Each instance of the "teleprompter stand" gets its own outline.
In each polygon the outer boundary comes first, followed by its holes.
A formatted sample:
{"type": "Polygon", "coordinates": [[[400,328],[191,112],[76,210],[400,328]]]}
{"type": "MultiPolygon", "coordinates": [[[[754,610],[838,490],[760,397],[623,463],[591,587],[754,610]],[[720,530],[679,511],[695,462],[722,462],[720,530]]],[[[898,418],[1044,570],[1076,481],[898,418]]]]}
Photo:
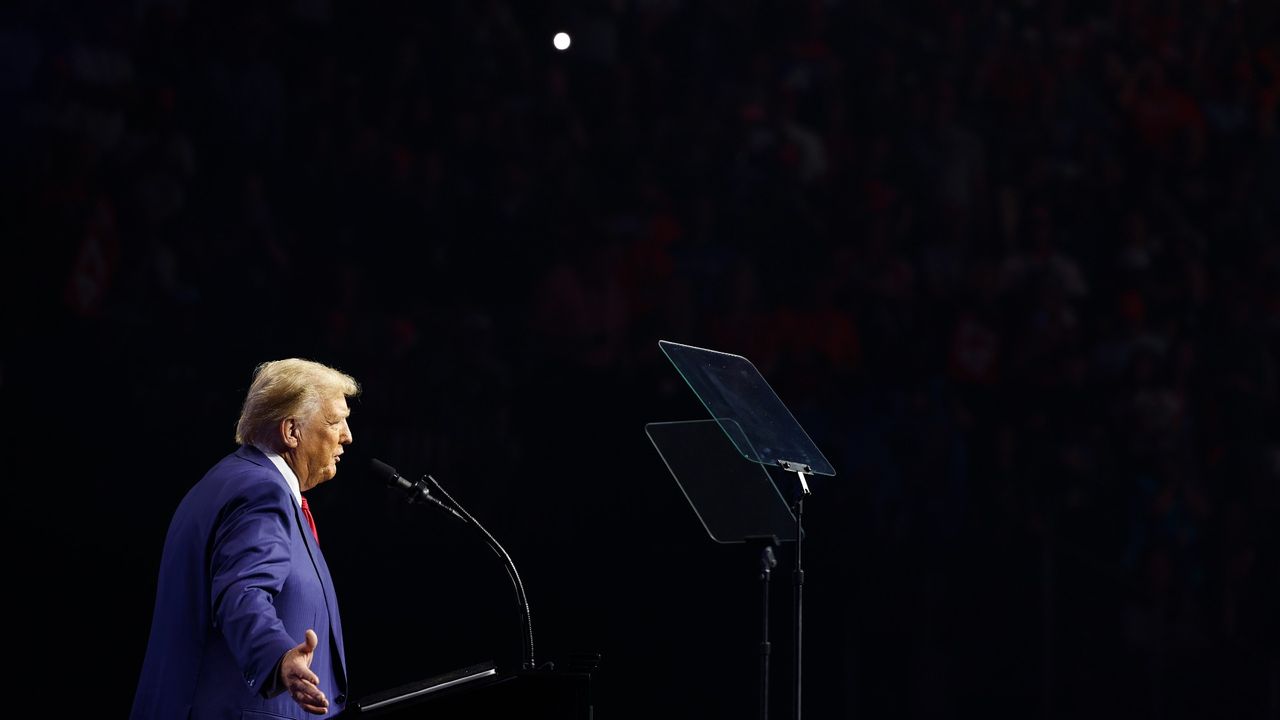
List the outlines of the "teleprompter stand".
{"type": "Polygon", "coordinates": [[[752,363],[744,357],[661,340],[660,347],[713,418],[709,420],[646,424],[646,431],[710,536],[718,543],[753,543],[760,547],[762,603],[760,718],[767,720],[769,679],[768,586],[774,563],[773,550],[780,537],[795,543],[793,619],[793,719],[801,719],[803,612],[803,504],[810,492],[807,475],[835,475],[833,468],[752,363]],[[770,475],[768,466],[797,475],[789,508],[770,475]],[[794,522],[794,533],[787,538],[787,529],[794,522]]]}

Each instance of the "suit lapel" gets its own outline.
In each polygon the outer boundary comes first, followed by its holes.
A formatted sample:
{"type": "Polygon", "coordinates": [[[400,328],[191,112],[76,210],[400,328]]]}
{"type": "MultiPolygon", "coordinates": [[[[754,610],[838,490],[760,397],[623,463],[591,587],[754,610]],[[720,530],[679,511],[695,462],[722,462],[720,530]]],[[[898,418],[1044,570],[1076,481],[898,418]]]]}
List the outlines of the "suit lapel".
{"type": "Polygon", "coordinates": [[[330,635],[337,650],[341,680],[345,688],[346,678],[345,655],[342,639],[341,624],[332,579],[322,553],[301,512],[300,506],[295,503],[294,508],[295,523],[301,535],[314,569],[320,579],[330,625],[330,635]]]}
{"type": "MultiPolygon", "coordinates": [[[[292,503],[296,528],[301,536],[313,568],[320,579],[330,625],[330,635],[336,648],[339,662],[340,679],[345,689],[346,681],[345,651],[343,646],[341,622],[331,576],[326,563],[307,522],[301,512],[300,504],[292,503]]],[[[249,445],[242,445],[235,454],[245,460],[261,466],[271,468],[288,490],[288,484],[275,465],[256,447],[249,445]]]]}

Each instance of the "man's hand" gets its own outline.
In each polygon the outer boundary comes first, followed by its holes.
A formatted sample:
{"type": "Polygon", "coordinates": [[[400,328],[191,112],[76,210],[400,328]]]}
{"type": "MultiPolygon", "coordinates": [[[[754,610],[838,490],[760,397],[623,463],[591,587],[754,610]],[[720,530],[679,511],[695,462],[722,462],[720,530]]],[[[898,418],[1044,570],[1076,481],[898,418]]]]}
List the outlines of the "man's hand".
{"type": "Polygon", "coordinates": [[[318,687],[319,678],[310,669],[318,641],[317,634],[311,629],[307,629],[303,643],[286,652],[280,663],[280,681],[291,697],[297,704],[309,713],[323,715],[328,711],[329,703],[324,694],[318,687]]]}

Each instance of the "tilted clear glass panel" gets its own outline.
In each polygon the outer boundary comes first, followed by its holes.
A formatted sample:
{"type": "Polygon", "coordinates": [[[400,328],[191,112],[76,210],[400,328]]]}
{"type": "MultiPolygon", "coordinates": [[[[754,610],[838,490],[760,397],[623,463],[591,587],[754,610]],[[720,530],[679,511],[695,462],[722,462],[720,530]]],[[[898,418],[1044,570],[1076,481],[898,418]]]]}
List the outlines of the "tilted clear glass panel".
{"type": "Polygon", "coordinates": [[[658,342],[661,348],[742,456],[747,459],[764,465],[781,466],[783,462],[793,463],[810,474],[834,476],[835,470],[753,364],[746,357],[665,341],[658,342]]]}
{"type": "Polygon", "coordinates": [[[644,429],[710,537],[718,543],[741,543],[752,537],[773,536],[781,541],[795,539],[795,518],[766,468],[743,461],[714,420],[649,423],[644,429]]]}

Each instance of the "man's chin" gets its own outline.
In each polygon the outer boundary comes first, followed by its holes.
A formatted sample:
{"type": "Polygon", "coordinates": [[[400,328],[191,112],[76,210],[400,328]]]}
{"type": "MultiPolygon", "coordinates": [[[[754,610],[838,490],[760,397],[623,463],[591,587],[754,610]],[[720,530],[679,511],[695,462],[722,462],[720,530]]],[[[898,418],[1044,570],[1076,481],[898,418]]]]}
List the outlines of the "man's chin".
{"type": "Polygon", "coordinates": [[[332,465],[320,472],[315,476],[313,482],[305,489],[311,489],[332,479],[336,474],[336,468],[332,465]]]}

